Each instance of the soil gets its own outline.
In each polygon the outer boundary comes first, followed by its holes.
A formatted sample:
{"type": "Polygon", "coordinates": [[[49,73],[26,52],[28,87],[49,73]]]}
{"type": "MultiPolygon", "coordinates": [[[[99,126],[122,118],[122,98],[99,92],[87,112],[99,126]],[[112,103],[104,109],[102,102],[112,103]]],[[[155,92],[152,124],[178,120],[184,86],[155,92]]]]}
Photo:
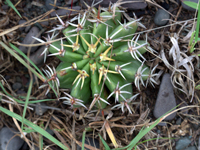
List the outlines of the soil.
{"type": "MultiPolygon", "coordinates": [[[[44,95],[46,91],[37,88],[43,83],[36,78],[32,89],[31,96],[37,100],[50,98],[55,100],[43,102],[50,108],[40,116],[28,108],[25,118],[30,121],[45,129],[48,127],[54,132],[54,137],[63,142],[73,147],[80,141],[86,127],[90,127],[92,131],[88,131],[86,135],[89,137],[96,138],[100,141],[100,149],[103,149],[103,145],[99,138],[98,133],[105,139],[107,144],[112,148],[114,147],[105,129],[105,123],[108,122],[114,135],[119,147],[127,146],[135,137],[142,130],[143,126],[147,126],[157,119],[153,115],[153,111],[159,88],[159,85],[155,85],[155,88],[150,85],[146,88],[142,88],[139,96],[134,102],[133,106],[134,114],[129,114],[127,110],[124,114],[118,110],[111,110],[108,106],[103,115],[101,110],[92,112],[86,115],[86,110],[82,109],[75,111],[68,106],[57,100],[52,91],[46,97],[44,95]],[[111,118],[105,119],[111,112],[113,113],[111,118]]],[[[159,1],[153,4],[149,3],[145,10],[138,10],[134,11],[138,18],[142,17],[141,22],[147,29],[139,27],[137,32],[143,32],[140,39],[145,39],[145,33],[147,34],[150,45],[158,54],[154,55],[150,53],[145,53],[144,56],[147,60],[146,64],[152,68],[158,64],[156,71],[171,72],[160,57],[161,50],[163,49],[169,62],[172,63],[168,53],[173,44],[170,41],[170,37],[178,33],[185,22],[189,20],[181,33],[179,38],[181,39],[186,35],[186,31],[191,29],[195,12],[189,11],[182,8],[181,4],[177,4],[172,1],[168,0],[165,5],[169,6],[168,11],[172,14],[170,18],[169,23],[165,26],[159,27],[154,24],[154,16],[158,8],[164,4],[159,1]],[[184,23],[178,23],[178,21],[184,21],[184,23]]],[[[149,132],[138,142],[137,149],[157,149],[162,150],[171,149],[175,149],[176,143],[181,137],[191,137],[191,143],[189,146],[198,146],[200,130],[199,109],[199,90],[194,89],[194,97],[188,96],[179,90],[174,89],[177,103],[189,107],[182,111],[178,111],[176,116],[172,121],[167,121],[165,126],[156,126],[149,132]],[[196,106],[191,108],[190,106],[196,106]]],[[[10,54],[4,48],[0,47],[0,75],[4,77],[6,81],[0,78],[7,92],[16,98],[25,101],[24,95],[26,96],[31,76],[29,70],[25,67],[10,54]],[[13,84],[20,78],[22,84],[22,88],[14,90],[11,89],[13,84]]],[[[5,21],[0,20],[0,40],[9,46],[9,42],[21,42],[25,35],[25,33],[14,27],[18,25],[20,18],[11,8],[6,9],[7,14],[1,14],[5,21]],[[1,35],[7,29],[14,29],[5,34],[1,35]],[[9,23],[6,21],[9,17],[9,23]]],[[[38,11],[37,5],[26,10],[27,3],[32,3],[25,0],[20,0],[16,8],[22,14],[22,18],[26,20],[30,20],[44,14],[45,10],[38,11]]],[[[17,125],[12,118],[0,111],[0,128],[4,126],[17,129],[17,125]]],[[[46,63],[39,66],[40,69],[45,68],[46,65],[53,66],[57,66],[61,60],[54,57],[48,57],[46,63]]],[[[199,78],[199,63],[197,58],[191,61],[195,68],[194,75],[194,82],[198,84],[199,78]]],[[[26,136],[30,141],[35,143],[35,145],[39,146],[39,133],[33,132],[26,136]]],[[[14,102],[12,105],[14,112],[22,116],[24,107],[14,102]]],[[[56,150],[60,148],[52,143],[49,139],[44,138],[43,147],[50,145],[49,149],[56,150]]],[[[40,24],[41,28],[47,31],[53,28],[58,21],[51,22],[48,26],[40,24]]],[[[1,101],[1,106],[11,111],[10,103],[1,101]]],[[[180,41],[179,45],[182,51],[185,51],[188,43],[180,41]]],[[[199,46],[198,43],[194,52],[198,54],[199,46]]],[[[40,4],[44,5],[43,0],[35,0],[40,4]]],[[[127,14],[132,15],[133,10],[127,10],[127,14]]],[[[81,5],[78,2],[72,5],[81,5]]],[[[62,19],[68,19],[68,15],[62,19]]],[[[0,87],[1,96],[3,92],[0,87]]],[[[16,1],[11,1],[16,5],[16,1]]],[[[0,11],[4,10],[0,6],[0,11]]],[[[183,82],[188,82],[185,78],[183,82]]],[[[8,100],[4,95],[4,99],[8,100]]],[[[192,55],[187,53],[187,55],[192,55]]]]}

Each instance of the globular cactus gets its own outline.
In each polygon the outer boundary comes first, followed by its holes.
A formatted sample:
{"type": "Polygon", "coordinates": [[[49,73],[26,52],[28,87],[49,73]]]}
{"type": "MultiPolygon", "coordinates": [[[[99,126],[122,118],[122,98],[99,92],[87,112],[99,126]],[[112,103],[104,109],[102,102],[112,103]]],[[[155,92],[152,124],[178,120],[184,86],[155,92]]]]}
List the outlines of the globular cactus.
{"type": "Polygon", "coordinates": [[[53,55],[58,57],[62,62],[59,64],[54,72],[46,71],[49,77],[53,76],[57,84],[61,88],[67,88],[71,89],[71,94],[65,93],[67,97],[62,97],[59,99],[66,99],[65,103],[70,105],[76,108],[90,102],[92,106],[96,104],[97,108],[102,109],[108,104],[107,99],[115,95],[115,100],[120,103],[129,102],[134,98],[133,93],[133,89],[131,83],[134,82],[139,89],[139,82],[141,81],[144,86],[143,80],[147,79],[150,71],[148,67],[143,63],[145,58],[141,55],[146,52],[147,42],[139,39],[139,35],[132,37],[138,26],[138,20],[134,19],[127,23],[125,19],[122,24],[122,12],[114,5],[101,12],[101,8],[97,9],[88,6],[88,10],[76,17],[64,23],[59,16],[57,16],[61,23],[58,27],[52,30],[53,32],[58,29],[62,29],[63,36],[60,41],[53,42],[48,45],[51,57],[53,55]],[[111,93],[108,97],[108,90],[111,93]],[[73,23],[77,21],[77,24],[73,23]]]}

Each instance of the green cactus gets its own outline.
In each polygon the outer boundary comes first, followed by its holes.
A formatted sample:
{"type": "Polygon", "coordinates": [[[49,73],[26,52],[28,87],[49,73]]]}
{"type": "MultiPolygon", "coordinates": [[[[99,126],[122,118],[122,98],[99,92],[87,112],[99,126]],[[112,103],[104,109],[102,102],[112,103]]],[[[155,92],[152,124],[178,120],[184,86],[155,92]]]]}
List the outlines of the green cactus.
{"type": "Polygon", "coordinates": [[[118,8],[113,5],[107,11],[101,12],[101,8],[97,9],[95,8],[89,9],[82,15],[80,14],[76,17],[65,23],[57,16],[62,25],[60,25],[51,31],[51,32],[61,28],[64,36],[60,41],[54,42],[49,44],[47,49],[51,52],[50,56],[56,55],[62,62],[57,66],[56,71],[46,71],[49,77],[52,75],[57,78],[57,85],[61,88],[67,88],[71,89],[70,95],[65,93],[67,97],[62,97],[59,99],[67,99],[66,103],[76,108],[82,106],[87,103],[91,103],[92,107],[95,103],[97,108],[104,109],[108,103],[107,99],[114,95],[116,101],[120,103],[128,103],[134,98],[133,93],[133,89],[131,83],[134,81],[139,90],[139,81],[144,85],[143,81],[150,77],[149,75],[150,69],[143,63],[145,59],[142,55],[146,50],[148,43],[145,41],[138,40],[140,35],[132,37],[138,26],[138,20],[134,19],[131,21],[126,23],[126,19],[122,24],[121,19],[122,13],[118,8]],[[111,94],[108,96],[107,91],[109,90],[111,94]],[[77,20],[78,24],[73,23],[77,20]],[[104,81],[104,76],[105,78],[105,84],[104,81]],[[141,57],[143,61],[140,60],[141,57]]]}

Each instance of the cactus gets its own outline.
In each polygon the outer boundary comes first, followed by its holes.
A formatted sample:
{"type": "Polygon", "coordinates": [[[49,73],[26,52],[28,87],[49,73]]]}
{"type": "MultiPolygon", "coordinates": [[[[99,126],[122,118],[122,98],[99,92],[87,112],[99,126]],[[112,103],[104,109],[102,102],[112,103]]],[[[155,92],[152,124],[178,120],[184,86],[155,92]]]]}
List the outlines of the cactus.
{"type": "Polygon", "coordinates": [[[48,50],[52,53],[48,56],[57,56],[62,61],[54,71],[45,71],[49,78],[54,77],[51,81],[55,80],[57,88],[67,88],[71,89],[71,94],[65,93],[66,97],[62,97],[59,99],[66,99],[65,103],[75,108],[82,106],[86,106],[83,104],[90,103],[92,107],[95,104],[98,109],[104,109],[109,104],[108,100],[111,96],[115,97],[116,102],[123,103],[129,103],[134,98],[133,93],[133,88],[131,84],[134,81],[139,90],[139,81],[144,85],[143,80],[146,80],[150,71],[148,67],[143,63],[145,59],[142,54],[146,52],[147,42],[139,39],[139,35],[132,37],[137,28],[139,19],[133,19],[128,23],[125,19],[123,24],[121,20],[122,16],[121,12],[114,4],[102,12],[100,6],[99,9],[89,7],[82,15],[80,14],[76,17],[64,23],[59,16],[57,16],[61,24],[49,32],[54,32],[61,29],[64,36],[58,41],[48,43],[48,50]],[[107,91],[110,91],[109,96],[107,91]],[[77,21],[77,24],[73,23],[77,21]],[[140,60],[141,57],[143,61],[140,60]]]}

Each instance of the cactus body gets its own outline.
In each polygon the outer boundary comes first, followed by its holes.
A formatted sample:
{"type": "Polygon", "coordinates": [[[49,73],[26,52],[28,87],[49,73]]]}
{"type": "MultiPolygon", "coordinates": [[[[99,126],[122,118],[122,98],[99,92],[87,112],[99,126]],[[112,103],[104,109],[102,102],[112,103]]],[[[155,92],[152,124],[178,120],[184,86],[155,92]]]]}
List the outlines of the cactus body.
{"type": "MultiPolygon", "coordinates": [[[[146,42],[144,41],[137,40],[135,45],[127,43],[132,39],[137,27],[137,21],[134,21],[121,23],[121,12],[118,12],[116,7],[116,14],[113,15],[112,12],[100,12],[100,10],[93,9],[91,12],[86,12],[83,16],[79,15],[78,24],[71,24],[63,30],[63,34],[66,39],[61,43],[60,41],[52,43],[48,50],[53,54],[56,53],[64,46],[64,50],[62,51],[62,55],[55,55],[62,61],[57,68],[57,76],[59,79],[61,88],[70,88],[71,90],[70,96],[81,100],[85,103],[88,103],[91,99],[96,100],[96,106],[101,109],[105,108],[107,104],[105,102],[107,99],[106,89],[112,92],[119,86],[119,87],[134,81],[135,75],[138,69],[141,65],[141,62],[133,58],[134,56],[139,58],[146,51],[145,47],[138,47],[146,42]],[[134,45],[137,51],[136,55],[134,52],[134,48],[131,49],[130,45],[134,45]],[[104,102],[97,98],[103,98],[104,102]],[[105,83],[103,82],[105,77],[105,83]]],[[[131,84],[123,88],[123,91],[127,91],[129,93],[122,93],[122,98],[120,95],[117,101],[121,102],[131,97],[133,90],[131,84]]],[[[148,67],[143,73],[148,75],[149,71],[148,67]]],[[[147,68],[144,64],[142,68],[147,68]]]]}

